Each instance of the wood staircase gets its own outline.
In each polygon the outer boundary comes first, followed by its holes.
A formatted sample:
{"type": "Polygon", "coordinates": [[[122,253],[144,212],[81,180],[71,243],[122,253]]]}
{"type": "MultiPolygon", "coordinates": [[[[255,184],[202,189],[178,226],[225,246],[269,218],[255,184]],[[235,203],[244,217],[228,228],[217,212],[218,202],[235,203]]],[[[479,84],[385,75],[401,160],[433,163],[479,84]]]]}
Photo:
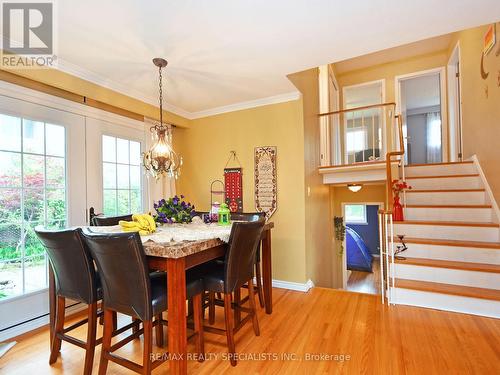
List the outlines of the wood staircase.
{"type": "Polygon", "coordinates": [[[394,222],[395,246],[401,245],[399,235],[404,235],[404,241],[408,248],[394,262],[395,288],[390,288],[393,303],[397,303],[500,318],[500,227],[498,217],[480,174],[475,164],[471,161],[456,163],[444,163],[424,165],[411,165],[406,167],[406,180],[414,188],[406,193],[405,222],[394,222]]]}

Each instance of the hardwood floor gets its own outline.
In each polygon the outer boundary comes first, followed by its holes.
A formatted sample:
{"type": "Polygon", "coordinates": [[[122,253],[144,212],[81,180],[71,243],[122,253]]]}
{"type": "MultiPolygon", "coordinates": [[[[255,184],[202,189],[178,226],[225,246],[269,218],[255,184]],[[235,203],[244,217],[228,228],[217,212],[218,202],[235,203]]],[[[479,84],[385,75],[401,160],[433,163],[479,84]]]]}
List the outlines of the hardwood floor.
{"type": "Polygon", "coordinates": [[[362,293],[373,294],[381,294],[380,267],[380,260],[377,258],[373,258],[372,268],[373,272],[351,271],[351,273],[348,280],[346,289],[349,291],[362,293]]]}
{"type": "MultiPolygon", "coordinates": [[[[208,359],[203,364],[190,359],[187,370],[193,374],[407,374],[500,374],[500,320],[469,315],[405,306],[382,306],[378,296],[319,288],[314,288],[308,294],[274,288],[274,313],[268,316],[259,308],[260,337],[255,336],[251,325],[246,325],[236,337],[236,349],[240,356],[237,367],[233,368],[222,356],[226,352],[225,337],[206,333],[205,340],[208,359]],[[314,357],[307,359],[307,355],[331,355],[329,359],[314,357]]],[[[20,339],[19,343],[0,360],[0,373],[12,375],[25,374],[82,374],[84,351],[74,346],[63,343],[60,358],[51,368],[48,364],[49,352],[47,329],[20,339]]],[[[137,340],[126,345],[119,352],[132,359],[140,360],[142,343],[137,340]]],[[[125,369],[110,363],[107,374],[131,374],[125,369]]],[[[168,373],[168,365],[164,364],[155,370],[153,374],[168,373]]],[[[223,325],[222,309],[217,309],[216,324],[223,325]]],[[[94,362],[94,373],[97,373],[100,350],[98,346],[94,362]]],[[[82,339],[85,334],[85,326],[74,331],[82,339]]],[[[192,341],[188,348],[190,353],[196,352],[192,341]]],[[[119,324],[128,323],[129,319],[124,318],[119,324]]],[[[154,347],[155,352],[163,352],[160,348],[154,347]]]]}

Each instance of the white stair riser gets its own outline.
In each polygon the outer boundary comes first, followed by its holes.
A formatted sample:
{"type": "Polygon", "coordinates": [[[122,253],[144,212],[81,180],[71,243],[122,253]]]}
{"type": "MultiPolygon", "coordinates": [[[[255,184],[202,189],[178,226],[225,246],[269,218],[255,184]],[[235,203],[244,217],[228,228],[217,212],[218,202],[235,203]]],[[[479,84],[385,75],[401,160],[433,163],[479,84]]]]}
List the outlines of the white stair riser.
{"type": "Polygon", "coordinates": [[[456,240],[493,242],[497,242],[499,239],[499,227],[493,227],[461,226],[435,225],[404,224],[394,224],[394,235],[404,235],[413,238],[428,238],[435,239],[456,240]]]}
{"type": "Polygon", "coordinates": [[[414,189],[427,189],[431,190],[454,189],[476,189],[483,188],[483,184],[478,176],[472,177],[440,178],[436,178],[408,179],[407,181],[410,186],[414,189]]]}
{"type": "Polygon", "coordinates": [[[477,191],[473,192],[409,192],[405,194],[406,203],[410,205],[461,205],[465,204],[474,205],[482,205],[486,204],[486,193],[483,191],[477,191]]]}
{"type": "Polygon", "coordinates": [[[393,303],[407,305],[423,307],[469,314],[491,317],[496,318],[500,318],[500,301],[489,300],[452,295],[398,288],[392,288],[393,303]]]}
{"type": "Polygon", "coordinates": [[[492,208],[415,208],[409,207],[405,209],[405,219],[408,220],[431,221],[450,221],[473,222],[483,222],[481,223],[493,222],[494,214],[492,208]]]}
{"type": "Polygon", "coordinates": [[[494,273],[473,271],[434,267],[406,264],[401,264],[397,263],[395,266],[395,278],[404,279],[442,283],[475,287],[490,289],[500,289],[500,273],[494,273]]]}
{"type": "MultiPolygon", "coordinates": [[[[500,265],[500,249],[493,249],[453,246],[447,246],[424,244],[406,243],[408,249],[401,254],[401,256],[411,258],[419,258],[456,261],[475,263],[483,263],[500,265]]],[[[395,243],[395,246],[402,245],[399,243],[395,243]]]]}
{"type": "Polygon", "coordinates": [[[405,176],[409,177],[416,176],[428,176],[451,175],[455,175],[472,174],[477,173],[473,164],[471,163],[467,163],[465,164],[457,164],[435,165],[431,165],[431,164],[423,166],[413,167],[410,166],[405,168],[405,176]]]}

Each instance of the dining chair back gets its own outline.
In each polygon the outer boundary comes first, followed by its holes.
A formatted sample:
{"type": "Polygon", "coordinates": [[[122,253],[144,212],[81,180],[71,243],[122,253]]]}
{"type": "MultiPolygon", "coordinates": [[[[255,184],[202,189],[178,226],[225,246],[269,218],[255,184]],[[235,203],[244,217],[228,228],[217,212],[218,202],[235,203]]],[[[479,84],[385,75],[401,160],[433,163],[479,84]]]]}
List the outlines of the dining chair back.
{"type": "Polygon", "coordinates": [[[37,227],[35,231],[45,248],[47,253],[54,273],[56,290],[56,294],[68,298],[88,304],[91,304],[97,301],[97,284],[98,282],[93,261],[88,249],[82,240],[80,228],[54,231],[44,229],[37,227]]]}
{"type": "Polygon", "coordinates": [[[143,320],[151,320],[153,316],[150,278],[145,254],[139,234],[134,232],[130,233],[97,234],[87,229],[83,231],[83,237],[96,263],[101,277],[104,307],[143,320]]]}
{"type": "Polygon", "coordinates": [[[255,263],[255,256],[261,237],[263,229],[266,220],[260,217],[259,220],[250,222],[233,222],[230,237],[228,244],[228,249],[226,253],[224,275],[225,273],[224,289],[225,293],[230,293],[239,288],[253,278],[253,270],[255,263]]]}
{"type": "Polygon", "coordinates": [[[128,214],[130,215],[115,216],[111,217],[101,216],[95,216],[92,218],[91,225],[94,226],[111,226],[118,225],[120,220],[121,221],[132,221],[132,214],[128,214]]]}
{"type": "Polygon", "coordinates": [[[232,221],[243,221],[248,222],[257,221],[261,218],[265,219],[265,215],[266,216],[264,212],[251,212],[249,213],[238,212],[234,213],[230,213],[232,214],[230,216],[232,221]]]}

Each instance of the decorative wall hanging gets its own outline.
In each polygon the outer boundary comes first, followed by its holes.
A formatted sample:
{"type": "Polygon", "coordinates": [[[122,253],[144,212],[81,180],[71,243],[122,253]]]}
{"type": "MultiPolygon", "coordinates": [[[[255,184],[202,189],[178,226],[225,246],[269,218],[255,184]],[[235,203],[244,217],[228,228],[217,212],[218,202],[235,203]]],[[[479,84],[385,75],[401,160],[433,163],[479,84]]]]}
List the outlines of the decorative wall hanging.
{"type": "Polygon", "coordinates": [[[243,212],[243,198],[242,169],[241,164],[238,159],[235,151],[231,151],[229,158],[224,169],[225,202],[229,208],[230,212],[243,212]],[[238,161],[239,167],[228,167],[231,160],[238,161]]]}
{"type": "Polygon", "coordinates": [[[496,31],[495,24],[493,24],[488,27],[487,31],[484,36],[483,43],[483,55],[487,55],[492,49],[494,46],[496,42],[496,31]]]}
{"type": "Polygon", "coordinates": [[[255,203],[257,211],[266,213],[266,218],[268,219],[273,215],[277,208],[277,184],[276,161],[277,148],[274,146],[267,146],[263,147],[256,147],[254,159],[255,161],[255,168],[254,172],[255,176],[255,203]]]}

